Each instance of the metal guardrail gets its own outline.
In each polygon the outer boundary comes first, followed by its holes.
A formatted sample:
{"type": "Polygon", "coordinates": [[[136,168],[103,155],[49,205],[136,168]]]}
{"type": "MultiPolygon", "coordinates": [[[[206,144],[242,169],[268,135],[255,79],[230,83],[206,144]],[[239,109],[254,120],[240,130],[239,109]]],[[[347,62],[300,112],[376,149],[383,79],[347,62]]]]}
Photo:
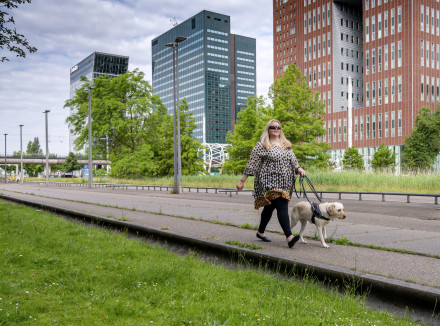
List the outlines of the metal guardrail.
{"type": "MultiPolygon", "coordinates": [[[[338,199],[342,201],[342,195],[358,195],[359,201],[362,201],[362,195],[377,195],[381,197],[382,202],[386,202],[385,198],[389,196],[401,196],[406,197],[406,202],[410,203],[411,197],[429,197],[434,198],[434,204],[438,205],[440,194],[416,193],[406,193],[384,192],[371,192],[349,191],[321,191],[317,190],[317,192],[321,197],[325,194],[338,194],[338,199]]],[[[173,189],[173,186],[144,185],[122,184],[92,183],[93,187],[97,188],[130,189],[140,190],[169,191],[173,189]]],[[[217,194],[222,193],[229,194],[230,198],[234,192],[238,195],[237,189],[206,187],[182,187],[183,191],[200,193],[198,192],[213,193],[217,194]]],[[[50,182],[50,185],[63,187],[64,186],[69,186],[88,187],[88,183],[58,182],[50,182]]],[[[45,185],[46,181],[27,181],[24,183],[45,185]]],[[[253,192],[253,189],[245,189],[240,192],[253,192]]],[[[307,191],[308,194],[313,192],[307,191]]]]}

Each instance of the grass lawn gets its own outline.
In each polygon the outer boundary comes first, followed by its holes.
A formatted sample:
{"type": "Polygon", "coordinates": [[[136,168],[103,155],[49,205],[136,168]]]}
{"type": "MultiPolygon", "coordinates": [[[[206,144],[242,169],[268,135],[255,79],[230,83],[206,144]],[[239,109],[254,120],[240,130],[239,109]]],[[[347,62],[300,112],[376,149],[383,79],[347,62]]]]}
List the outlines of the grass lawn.
{"type": "MultiPolygon", "coordinates": [[[[347,191],[397,192],[418,193],[439,193],[440,177],[440,173],[432,174],[395,175],[390,173],[380,173],[348,171],[337,172],[323,171],[308,171],[307,175],[313,184],[316,190],[347,191]]],[[[182,185],[186,187],[206,187],[229,188],[235,188],[236,183],[240,180],[241,175],[236,176],[232,175],[202,175],[198,176],[182,176],[182,185]]],[[[140,180],[130,179],[93,178],[95,183],[111,183],[172,186],[175,178],[171,177],[160,177],[152,178],[144,177],[140,180]]],[[[89,179],[79,178],[72,179],[50,179],[51,182],[66,182],[87,183],[89,179]]],[[[250,177],[245,184],[245,189],[253,188],[253,177],[250,177]]],[[[26,178],[26,181],[44,181],[44,179],[32,178],[26,178]]]]}
{"type": "Polygon", "coordinates": [[[128,239],[125,235],[81,226],[37,210],[0,201],[0,276],[0,325],[28,324],[33,325],[417,325],[408,320],[371,310],[365,306],[364,299],[353,294],[352,288],[348,287],[346,295],[341,295],[336,289],[326,290],[313,278],[298,280],[291,277],[277,277],[261,268],[257,270],[242,268],[232,270],[225,267],[207,264],[193,254],[183,257],[147,243],[128,239]]]}

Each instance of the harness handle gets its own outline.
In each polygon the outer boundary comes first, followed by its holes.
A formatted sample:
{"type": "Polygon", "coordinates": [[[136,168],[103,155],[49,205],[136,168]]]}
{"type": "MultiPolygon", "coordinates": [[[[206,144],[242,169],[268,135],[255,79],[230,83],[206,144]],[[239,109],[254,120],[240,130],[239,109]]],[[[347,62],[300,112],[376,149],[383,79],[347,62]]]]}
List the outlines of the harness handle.
{"type": "Polygon", "coordinates": [[[305,179],[309,187],[315,196],[316,196],[320,203],[324,203],[323,202],[322,198],[318,195],[312,183],[308,177],[307,176],[301,177],[300,175],[299,180],[299,186],[300,184],[299,195],[295,185],[296,183],[296,177],[295,175],[294,182],[294,188],[297,198],[300,198],[302,194],[303,194],[310,204],[312,204],[308,197],[307,198],[307,193],[305,189],[304,183],[304,179],[305,179]]]}

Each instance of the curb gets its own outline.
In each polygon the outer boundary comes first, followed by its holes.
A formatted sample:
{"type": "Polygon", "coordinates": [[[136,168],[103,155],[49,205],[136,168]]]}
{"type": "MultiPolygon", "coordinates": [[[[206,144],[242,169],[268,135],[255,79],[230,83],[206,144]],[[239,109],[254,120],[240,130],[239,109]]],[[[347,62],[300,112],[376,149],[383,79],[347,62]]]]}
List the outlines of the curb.
{"type": "Polygon", "coordinates": [[[1,199],[43,209],[53,213],[57,213],[94,222],[98,225],[105,225],[135,233],[148,235],[176,243],[194,247],[202,251],[208,251],[218,254],[226,254],[235,258],[245,258],[255,263],[269,263],[272,268],[279,266],[288,270],[294,269],[299,271],[301,275],[310,273],[320,278],[331,279],[341,281],[341,283],[357,284],[361,287],[360,291],[366,290],[371,294],[390,297],[393,301],[401,300],[407,305],[414,305],[427,311],[434,312],[439,310],[438,303],[440,303],[440,290],[435,288],[360,272],[307,260],[289,258],[283,255],[271,254],[258,250],[252,250],[221,243],[211,240],[184,235],[176,232],[150,227],[127,221],[122,221],[54,206],[47,205],[39,203],[7,196],[0,194],[1,199]]]}

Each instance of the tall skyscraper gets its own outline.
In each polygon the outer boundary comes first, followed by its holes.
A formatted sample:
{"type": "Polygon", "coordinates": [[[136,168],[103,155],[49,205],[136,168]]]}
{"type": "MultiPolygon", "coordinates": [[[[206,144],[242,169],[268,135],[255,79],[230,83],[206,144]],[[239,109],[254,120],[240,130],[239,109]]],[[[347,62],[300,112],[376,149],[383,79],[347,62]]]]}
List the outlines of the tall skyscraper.
{"type": "MultiPolygon", "coordinates": [[[[89,80],[93,80],[100,76],[107,75],[110,77],[114,77],[127,72],[129,57],[127,56],[123,56],[98,52],[94,52],[88,56],[70,69],[70,98],[74,97],[77,90],[84,84],[79,80],[83,75],[89,80]]],[[[76,152],[74,149],[74,143],[76,136],[70,133],[69,136],[69,152],[76,152]]]]}
{"type": "Polygon", "coordinates": [[[186,99],[197,125],[194,135],[200,142],[210,144],[226,144],[226,131],[233,129],[238,111],[245,106],[247,97],[256,94],[256,39],[230,33],[230,16],[204,10],[152,40],[152,80],[153,92],[160,95],[163,103],[167,108],[169,114],[173,114],[173,49],[165,46],[173,42],[178,36],[187,38],[178,45],[178,61],[179,95],[180,101],[186,99]]]}
{"type": "MultiPolygon", "coordinates": [[[[274,78],[278,78],[290,63],[294,63],[301,69],[311,87],[320,93],[326,109],[324,126],[328,132],[321,140],[329,143],[332,147],[332,159],[340,165],[346,148],[354,145],[363,156],[365,164],[368,168],[375,151],[382,142],[395,152],[399,166],[404,138],[409,136],[415,126],[415,119],[422,106],[434,108],[440,98],[440,5],[438,1],[419,0],[415,1],[389,0],[336,1],[328,0],[273,0],[274,78]]],[[[436,168],[440,169],[440,160],[436,159],[436,168]]]]}

